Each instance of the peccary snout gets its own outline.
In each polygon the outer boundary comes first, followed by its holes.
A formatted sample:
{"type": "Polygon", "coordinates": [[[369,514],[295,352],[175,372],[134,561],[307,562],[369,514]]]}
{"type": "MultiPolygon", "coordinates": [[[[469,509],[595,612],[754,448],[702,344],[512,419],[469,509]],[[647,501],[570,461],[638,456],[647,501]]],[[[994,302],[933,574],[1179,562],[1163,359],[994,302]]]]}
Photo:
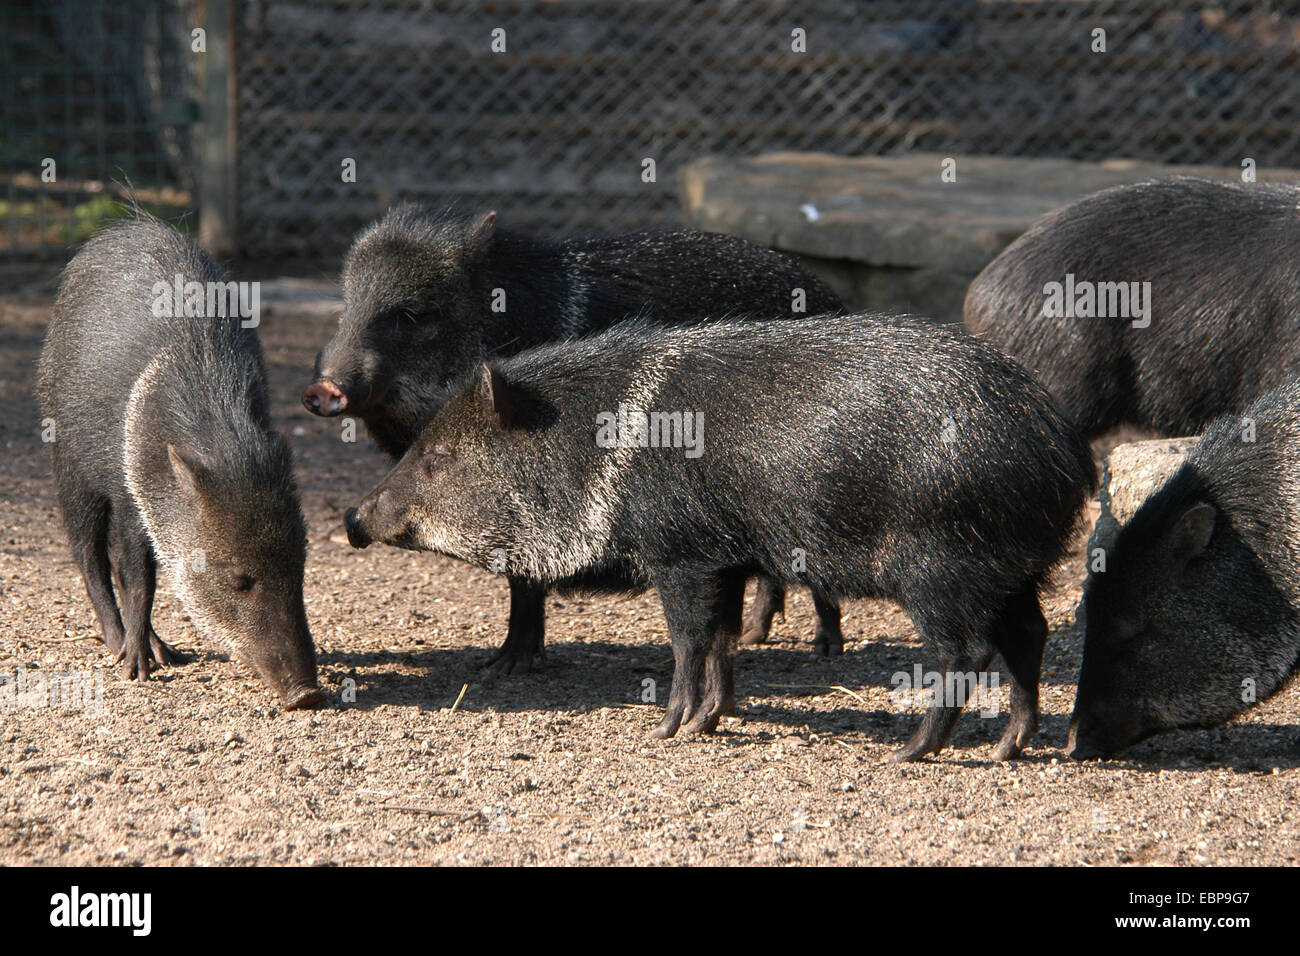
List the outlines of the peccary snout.
{"type": "Polygon", "coordinates": [[[1151,712],[1131,699],[1099,698],[1089,690],[1089,697],[1081,708],[1077,703],[1069,724],[1066,751],[1068,756],[1075,760],[1108,759],[1166,729],[1151,712]]]}
{"type": "Polygon", "coordinates": [[[376,542],[417,550],[426,550],[417,543],[417,536],[413,535],[413,502],[418,500],[418,493],[411,488],[419,477],[408,474],[411,469],[418,471],[420,458],[414,455],[409,462],[405,460],[354,507],[345,512],[344,521],[350,545],[361,550],[376,542]]]}
{"type": "Polygon", "coordinates": [[[262,622],[257,640],[235,642],[233,648],[237,656],[252,668],[267,687],[280,698],[286,711],[301,709],[321,704],[327,697],[319,685],[314,644],[303,606],[294,601],[288,606],[278,600],[261,604],[256,613],[262,622]]]}
{"type": "Polygon", "coordinates": [[[346,412],[363,415],[382,403],[391,383],[383,356],[374,350],[363,345],[354,337],[343,337],[335,340],[317,355],[312,382],[307,386],[302,395],[302,403],[311,413],[324,417],[332,417],[346,412]]]}
{"type": "Polygon", "coordinates": [[[1081,719],[1077,714],[1072,717],[1069,725],[1067,745],[1066,750],[1069,757],[1076,760],[1086,760],[1096,758],[1104,758],[1111,755],[1113,749],[1100,743],[1096,736],[1095,729],[1086,729],[1080,733],[1081,719]]]}
{"type": "Polygon", "coordinates": [[[362,522],[358,508],[353,507],[347,510],[344,521],[349,542],[353,548],[363,549],[372,543],[372,539],[363,527],[362,522]]]}
{"type": "Polygon", "coordinates": [[[255,652],[249,655],[251,664],[266,684],[274,690],[284,703],[285,710],[303,709],[323,703],[326,694],[318,685],[316,668],[310,636],[291,650],[287,657],[275,653],[265,654],[255,652]]]}
{"type": "Polygon", "coordinates": [[[304,709],[321,704],[325,698],[324,691],[315,687],[299,688],[295,693],[285,695],[285,710],[291,710],[304,709]]]}
{"type": "Polygon", "coordinates": [[[302,395],[302,402],[309,412],[324,417],[333,417],[343,412],[348,406],[348,396],[334,381],[322,378],[310,384],[302,395]]]}

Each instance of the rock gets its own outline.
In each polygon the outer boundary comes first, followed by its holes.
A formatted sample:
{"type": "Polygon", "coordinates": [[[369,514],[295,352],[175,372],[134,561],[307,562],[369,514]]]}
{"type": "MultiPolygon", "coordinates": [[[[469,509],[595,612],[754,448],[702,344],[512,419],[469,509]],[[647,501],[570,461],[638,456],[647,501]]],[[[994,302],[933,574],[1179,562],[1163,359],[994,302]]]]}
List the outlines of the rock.
{"type": "MultiPolygon", "coordinates": [[[[732,234],[799,256],[853,307],[908,311],[958,323],[965,289],[975,275],[1041,215],[1102,188],[1176,175],[1195,175],[1240,181],[1241,169],[1198,166],[1171,166],[1120,159],[1094,163],[1062,159],[955,155],[955,180],[941,180],[945,155],[843,157],[811,153],[774,153],[751,157],[705,157],[687,165],[679,176],[679,196],[689,224],[701,229],[732,234]]],[[[1272,170],[1259,173],[1262,180],[1300,182],[1300,171],[1272,170]]]]}
{"type": "Polygon", "coordinates": [[[1132,517],[1144,501],[1178,470],[1197,438],[1193,437],[1170,439],[1157,439],[1118,445],[1110,453],[1103,468],[1099,498],[1100,512],[1087,546],[1088,563],[1090,568],[1096,549],[1109,550],[1120,527],[1132,517]]]}

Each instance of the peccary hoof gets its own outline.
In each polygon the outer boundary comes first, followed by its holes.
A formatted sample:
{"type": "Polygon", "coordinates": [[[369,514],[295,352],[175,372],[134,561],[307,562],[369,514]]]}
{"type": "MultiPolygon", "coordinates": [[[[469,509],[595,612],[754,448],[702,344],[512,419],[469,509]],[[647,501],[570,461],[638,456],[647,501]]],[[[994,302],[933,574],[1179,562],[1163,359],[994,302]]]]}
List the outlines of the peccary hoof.
{"type": "Polygon", "coordinates": [[[815,657],[822,659],[829,659],[843,655],[844,644],[842,635],[817,634],[813,643],[813,653],[815,657]]]}
{"type": "Polygon", "coordinates": [[[520,676],[530,673],[534,668],[534,660],[542,655],[532,650],[518,650],[502,647],[484,666],[482,671],[485,676],[491,677],[506,676],[520,676]]]}

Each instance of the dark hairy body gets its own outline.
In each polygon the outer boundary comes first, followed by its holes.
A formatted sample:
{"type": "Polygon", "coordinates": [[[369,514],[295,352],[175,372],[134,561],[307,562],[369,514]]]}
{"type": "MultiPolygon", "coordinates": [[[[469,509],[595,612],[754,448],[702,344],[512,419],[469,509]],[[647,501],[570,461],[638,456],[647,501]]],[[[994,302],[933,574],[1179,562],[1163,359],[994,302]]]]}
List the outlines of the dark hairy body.
{"type": "MultiPolygon", "coordinates": [[[[1017,754],[1036,729],[1038,675],[1046,632],[1037,591],[1062,552],[1096,477],[1088,445],[1029,374],[988,346],[924,322],[868,314],[826,319],[712,323],[680,329],[633,323],[578,342],[549,346],[483,366],[439,412],[390,475],[347,517],[350,539],[359,547],[375,541],[437,551],[550,585],[595,580],[606,586],[658,588],[677,662],[670,699],[657,735],[710,730],[733,705],[732,664],[746,578],[758,574],[832,598],[883,596],[901,604],[950,672],[981,671],[999,651],[1012,674],[1012,720],[996,752],[999,759],[1017,754]],[[594,417],[618,405],[696,411],[708,424],[707,451],[693,459],[672,448],[602,447],[591,439],[594,417]]],[[[936,703],[898,757],[905,760],[935,752],[945,744],[962,707],[936,703]]]]}
{"type": "MultiPolygon", "coordinates": [[[[317,358],[316,379],[304,394],[304,404],[317,415],[356,414],[382,449],[396,460],[408,449],[424,423],[445,403],[455,382],[484,358],[513,355],[543,344],[583,337],[631,317],[666,325],[686,325],[734,314],[769,318],[839,312],[843,305],[831,290],[788,257],[732,236],[689,231],[645,232],[608,237],[544,240],[496,228],[494,212],[475,217],[410,204],[398,208],[357,236],[343,271],[345,309],[338,332],[317,358]]],[[[526,673],[544,649],[545,585],[512,575],[510,617],[506,640],[487,668],[505,674],[526,673]]],[[[784,604],[784,591],[763,577],[744,632],[747,643],[761,643],[784,604]]],[[[814,593],[819,619],[813,647],[822,655],[839,654],[843,644],[838,606],[814,593]]]]}
{"type": "Polygon", "coordinates": [[[225,639],[292,708],[319,702],[314,652],[302,600],[305,530],[294,485],[289,447],[270,424],[262,352],[254,328],[245,328],[238,316],[156,315],[156,289],[176,282],[217,283],[226,280],[220,269],[195,245],[162,223],[144,219],[114,226],[86,244],[65,270],[41,357],[37,386],[44,416],[53,421],[52,464],[65,526],[106,644],[122,663],[126,676],[146,680],[152,666],[184,660],[153,631],[151,612],[159,566],[168,573],[184,604],[199,625],[225,639]]]}
{"type": "Polygon", "coordinates": [[[1170,435],[1198,434],[1212,419],[1239,409],[1265,391],[1283,384],[1300,371],[1300,272],[1288,252],[1300,246],[1300,188],[1286,185],[1226,183],[1191,177],[1107,189],[1043,216],[980,273],[968,290],[964,310],[965,327],[1034,371],[1089,438],[1126,424],[1170,435]],[[1125,317],[1049,317],[1042,314],[1046,283],[1061,283],[1068,273],[1088,283],[1150,283],[1150,325],[1144,328],[1125,317]]]}

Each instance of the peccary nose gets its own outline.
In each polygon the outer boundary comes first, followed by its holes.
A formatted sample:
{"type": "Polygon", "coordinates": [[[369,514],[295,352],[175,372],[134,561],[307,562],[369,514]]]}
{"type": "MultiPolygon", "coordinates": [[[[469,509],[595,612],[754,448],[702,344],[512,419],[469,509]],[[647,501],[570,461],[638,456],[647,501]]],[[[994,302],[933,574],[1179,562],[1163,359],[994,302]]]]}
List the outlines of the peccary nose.
{"type": "Polygon", "coordinates": [[[1080,735],[1080,720],[1077,716],[1072,718],[1069,726],[1066,750],[1069,757],[1076,760],[1086,760],[1106,756],[1106,752],[1100,747],[1089,741],[1086,734],[1080,735]]]}
{"type": "Polygon", "coordinates": [[[362,527],[358,509],[354,507],[347,510],[345,514],[345,525],[349,542],[354,548],[362,549],[368,546],[373,541],[362,527]]]}
{"type": "Polygon", "coordinates": [[[304,687],[288,692],[285,696],[285,710],[296,710],[316,706],[324,702],[326,696],[324,691],[315,687],[304,687]]]}
{"type": "Polygon", "coordinates": [[[320,379],[310,384],[303,394],[302,399],[305,408],[314,414],[325,417],[331,417],[339,414],[347,408],[348,402],[346,394],[330,379],[320,379]]]}

